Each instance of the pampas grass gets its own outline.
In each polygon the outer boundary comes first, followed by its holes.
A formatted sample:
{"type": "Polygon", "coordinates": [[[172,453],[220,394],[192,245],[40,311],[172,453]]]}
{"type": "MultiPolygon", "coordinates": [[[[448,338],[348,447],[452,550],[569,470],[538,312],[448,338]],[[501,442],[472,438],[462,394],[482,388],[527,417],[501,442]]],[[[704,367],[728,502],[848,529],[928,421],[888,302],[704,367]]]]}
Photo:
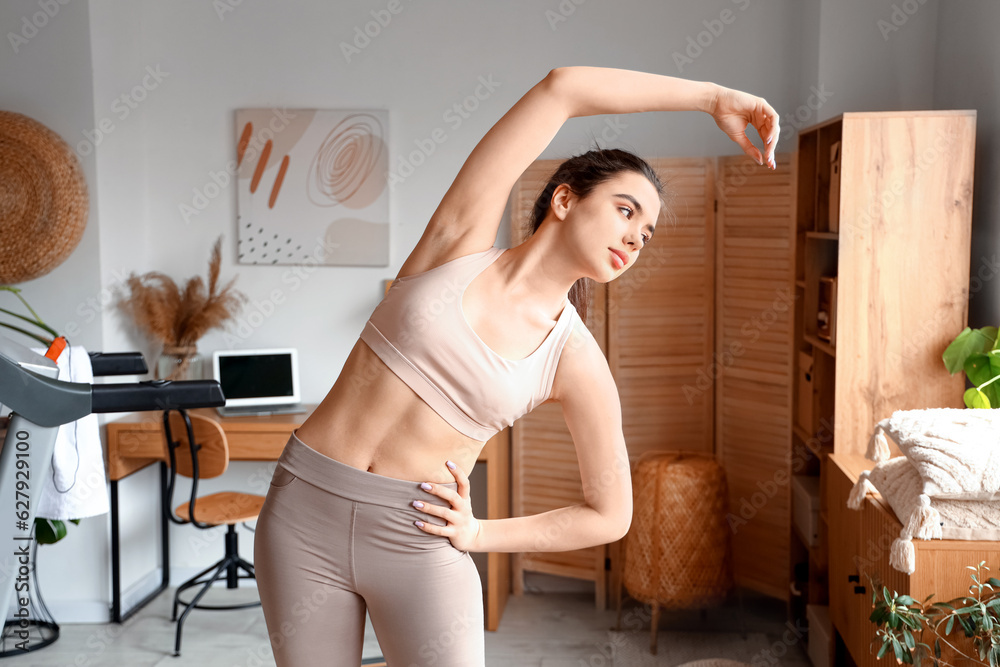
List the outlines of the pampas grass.
{"type": "Polygon", "coordinates": [[[154,271],[138,276],[134,273],[130,274],[125,285],[128,293],[120,298],[117,304],[149,339],[163,346],[165,351],[171,348],[194,348],[198,340],[207,332],[221,326],[235,315],[241,305],[248,300],[245,294],[232,289],[236,276],[223,288],[217,292],[222,239],[221,235],[214,245],[209,266],[208,291],[200,275],[190,278],[181,289],[174,280],[162,272],[154,271]]]}

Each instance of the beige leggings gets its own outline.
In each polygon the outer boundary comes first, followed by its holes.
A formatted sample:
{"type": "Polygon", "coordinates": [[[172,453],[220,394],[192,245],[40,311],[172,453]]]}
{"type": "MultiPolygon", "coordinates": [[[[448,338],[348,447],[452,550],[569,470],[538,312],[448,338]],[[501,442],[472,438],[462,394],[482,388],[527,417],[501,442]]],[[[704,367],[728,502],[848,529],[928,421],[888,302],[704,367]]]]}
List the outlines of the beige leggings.
{"type": "Polygon", "coordinates": [[[446,521],[411,507],[413,499],[448,507],[448,501],[420,489],[419,482],[387,477],[355,468],[323,455],[302,442],[293,432],[279,459],[255,529],[254,567],[268,634],[277,667],[360,667],[366,608],[388,667],[484,667],[484,615],[481,579],[470,554],[453,547],[447,537],[429,534],[412,524],[416,519],[444,526],[446,521]]]}

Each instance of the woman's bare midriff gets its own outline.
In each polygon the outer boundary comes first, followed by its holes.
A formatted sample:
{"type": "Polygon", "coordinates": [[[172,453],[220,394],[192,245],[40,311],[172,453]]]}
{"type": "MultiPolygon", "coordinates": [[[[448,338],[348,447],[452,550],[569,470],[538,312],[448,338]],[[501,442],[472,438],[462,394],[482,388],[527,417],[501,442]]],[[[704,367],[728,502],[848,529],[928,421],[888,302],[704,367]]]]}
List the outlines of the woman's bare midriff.
{"type": "Polygon", "coordinates": [[[466,474],[470,473],[485,443],[466,436],[452,427],[386,366],[360,337],[349,354],[338,378],[322,402],[296,431],[297,437],[311,448],[344,464],[383,476],[419,482],[449,483],[456,481],[444,463],[450,459],[466,474]]]}

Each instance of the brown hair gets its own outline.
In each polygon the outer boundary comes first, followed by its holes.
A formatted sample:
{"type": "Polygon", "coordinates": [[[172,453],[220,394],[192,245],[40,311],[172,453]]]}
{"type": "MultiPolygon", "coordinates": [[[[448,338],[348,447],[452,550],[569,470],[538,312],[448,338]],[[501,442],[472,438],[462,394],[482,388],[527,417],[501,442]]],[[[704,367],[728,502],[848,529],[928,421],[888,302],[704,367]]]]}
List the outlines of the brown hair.
{"type": "MultiPolygon", "coordinates": [[[[595,187],[622,172],[632,171],[644,176],[655,186],[661,205],[661,210],[665,208],[664,197],[665,188],[659,176],[645,160],[630,152],[616,148],[604,149],[596,148],[570,158],[560,164],[536,199],[528,222],[529,236],[534,234],[543,222],[549,210],[554,190],[561,184],[565,183],[573,193],[582,198],[587,197],[595,187]]],[[[594,280],[585,277],[577,280],[569,290],[569,298],[582,319],[586,321],[594,280]]]]}

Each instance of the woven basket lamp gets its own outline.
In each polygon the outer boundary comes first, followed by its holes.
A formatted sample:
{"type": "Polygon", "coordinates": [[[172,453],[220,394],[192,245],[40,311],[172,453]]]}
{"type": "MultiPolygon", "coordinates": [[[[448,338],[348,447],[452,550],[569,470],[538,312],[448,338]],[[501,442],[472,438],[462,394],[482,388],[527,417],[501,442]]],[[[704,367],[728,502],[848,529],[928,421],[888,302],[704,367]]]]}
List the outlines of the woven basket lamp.
{"type": "MultiPolygon", "coordinates": [[[[712,455],[698,452],[646,451],[635,463],[633,473],[633,521],[623,543],[624,552],[621,582],[632,599],[652,606],[650,652],[655,655],[660,609],[704,609],[722,602],[734,587],[729,526],[726,522],[727,503],[727,486],[725,472],[712,455]]],[[[618,611],[619,627],[621,622],[621,602],[619,597],[618,611]]]]}
{"type": "Polygon", "coordinates": [[[43,276],[64,261],[78,245],[87,222],[89,206],[86,182],[79,160],[68,144],[56,133],[35,120],[16,112],[0,111],[0,284],[16,284],[43,276]]]}

